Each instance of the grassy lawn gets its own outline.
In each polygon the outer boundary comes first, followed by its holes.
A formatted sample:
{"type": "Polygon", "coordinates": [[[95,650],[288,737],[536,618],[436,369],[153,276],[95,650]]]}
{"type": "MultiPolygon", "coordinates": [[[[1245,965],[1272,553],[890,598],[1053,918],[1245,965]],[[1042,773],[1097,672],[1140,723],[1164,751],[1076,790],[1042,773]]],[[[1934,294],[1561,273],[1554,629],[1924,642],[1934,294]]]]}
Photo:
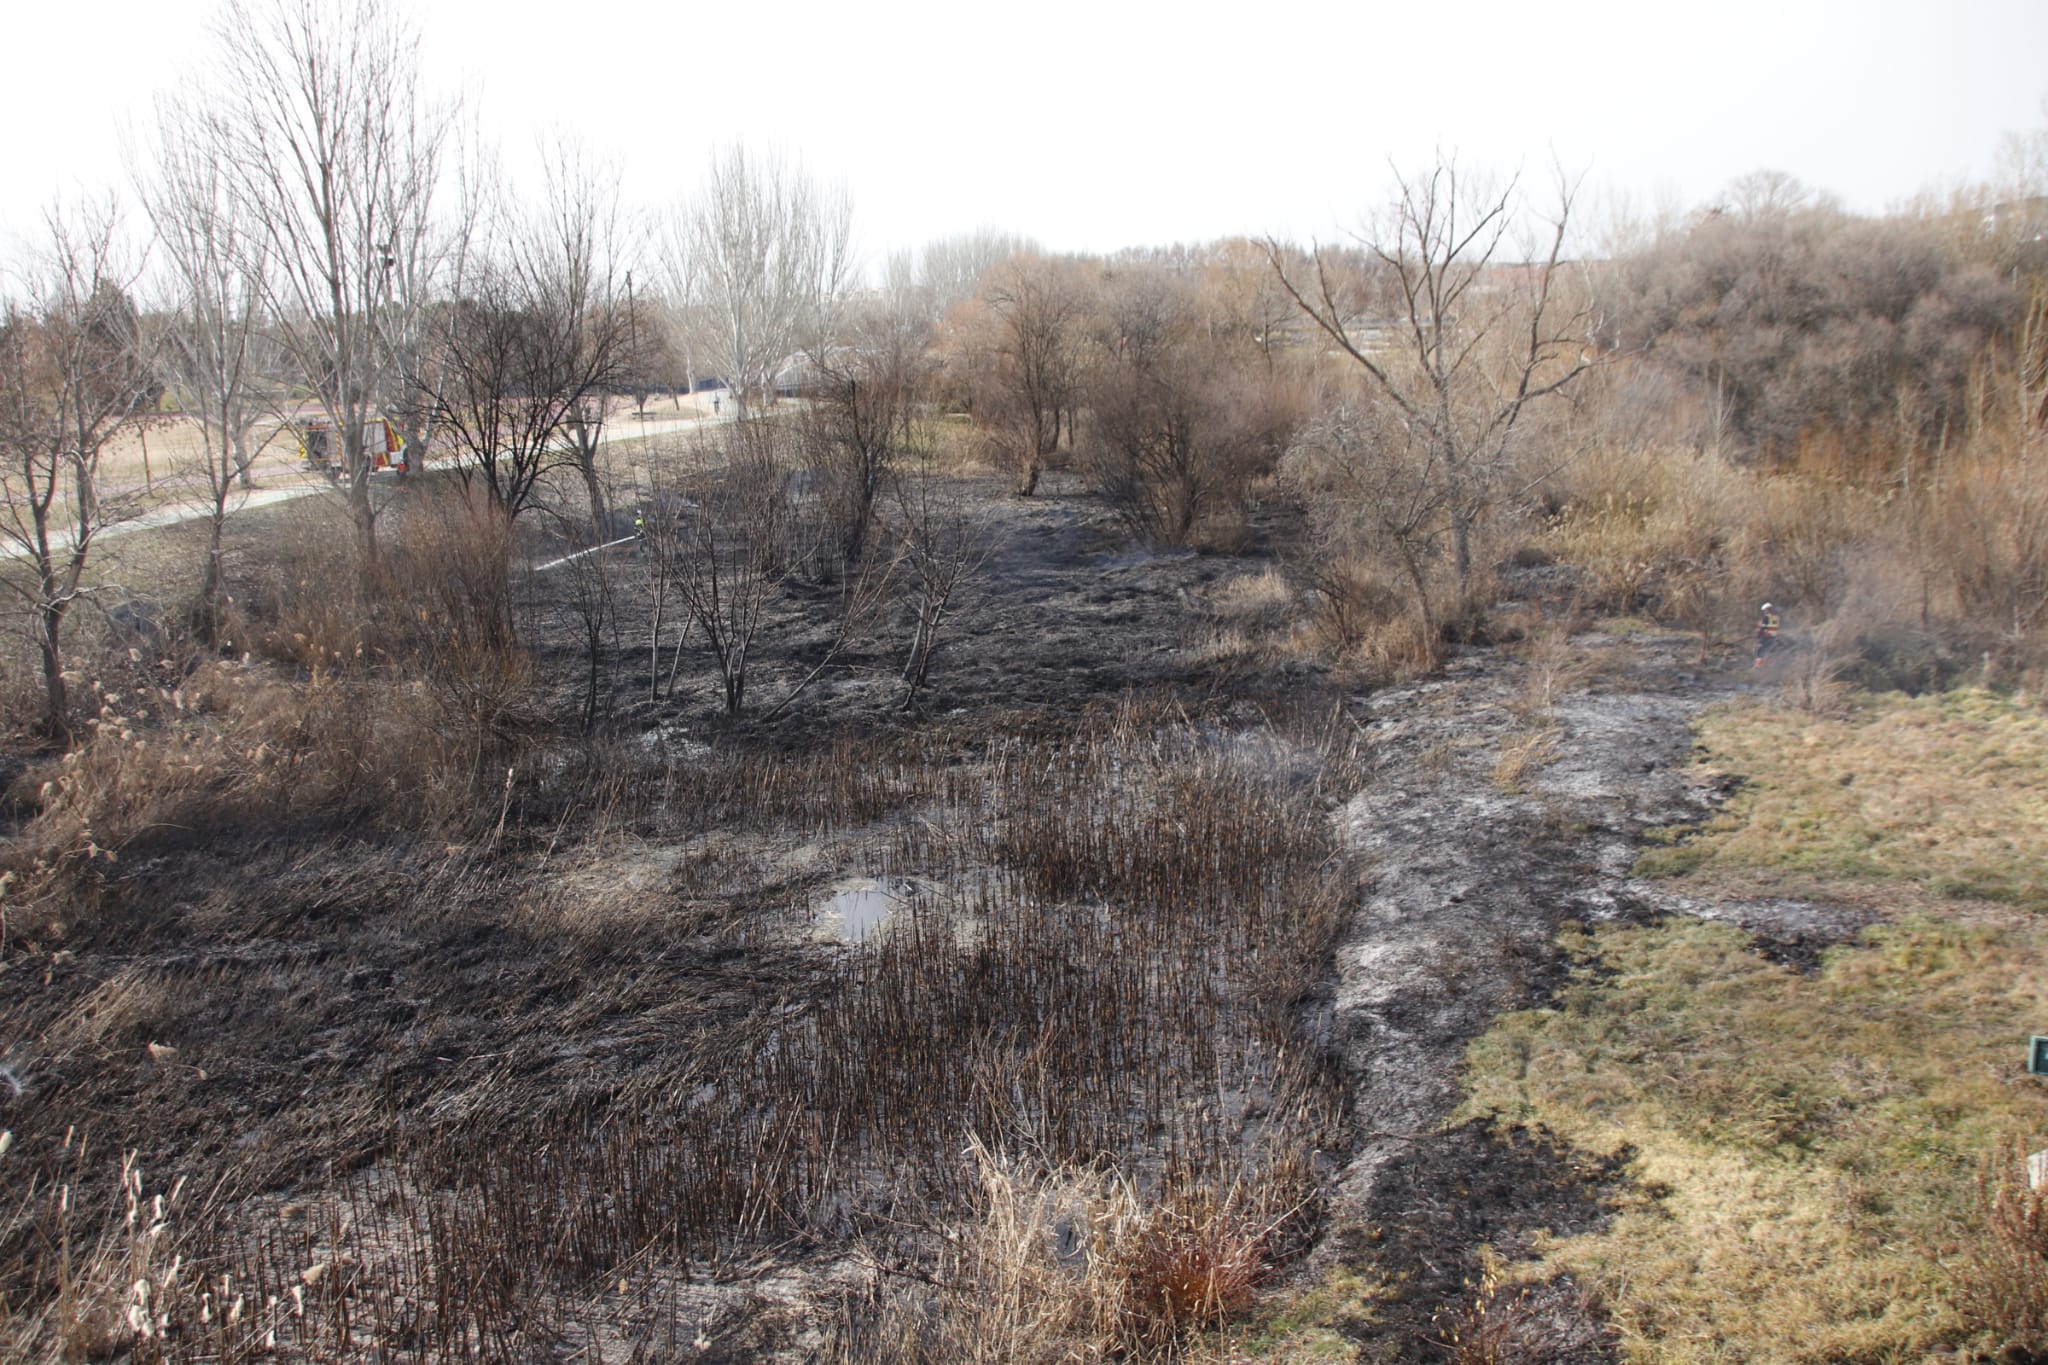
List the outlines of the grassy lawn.
{"type": "Polygon", "coordinates": [[[2048,1208],[2013,1182],[2012,1156],[2048,1146],[2048,1081],[2024,1074],[2027,1035],[2048,1032],[2048,920],[1981,903],[2040,908],[2048,876],[2048,721],[2028,706],[1969,691],[1935,699],[1859,698],[1837,719],[1751,706],[1715,711],[1700,727],[1706,762],[1745,781],[1710,824],[1644,856],[1642,868],[1712,887],[1718,878],[1818,896],[1841,884],[1867,899],[1889,885],[1917,910],[1828,953],[1819,972],[1805,976],[1755,954],[1741,930],[1691,921],[1575,933],[1566,941],[1581,969],[1548,1008],[1506,1016],[1469,1051],[1465,1118],[1493,1114],[1540,1125],[1591,1153],[1629,1153],[1636,1191],[1604,1232],[1549,1244],[1537,1277],[1568,1270],[1598,1293],[1634,1361],[1918,1361],[1959,1347],[2048,1346],[2048,1208]],[[2003,1177],[2003,1218],[1989,1202],[2003,1177]]]}
{"type": "Polygon", "coordinates": [[[1644,875],[1764,873],[1797,894],[1835,880],[1902,883],[1935,895],[1996,900],[2035,911],[2048,909],[2048,713],[1995,694],[1971,690],[1930,697],[1856,697],[1837,718],[1757,705],[1715,709],[1698,726],[1703,762],[1711,769],[1739,777],[1745,784],[1703,828],[1661,831],[1668,845],[1648,850],[1637,867],[1644,875]]]}
{"type": "Polygon", "coordinates": [[[2029,1151],[2048,1137],[2048,1091],[2024,1073],[2024,1035],[2048,1026],[2048,931],[2032,925],[1983,926],[1924,918],[1871,930],[1861,944],[1835,951],[1817,976],[1802,976],[1753,954],[1739,930],[1703,923],[1608,929],[1576,940],[1585,968],[1551,1008],[1506,1017],[1470,1051],[1466,1114],[1494,1113],[1543,1125],[1574,1144],[1603,1154],[1630,1149],[1639,1195],[1606,1232],[1553,1245],[1547,1269],[1573,1271],[1607,1303],[1634,1359],[1657,1362],[1907,1360],[1998,1331],[1967,1300],[1997,1277],[1972,1251],[1981,1221],[1980,1171],[2003,1139],[2024,1134],[2029,1151]]]}

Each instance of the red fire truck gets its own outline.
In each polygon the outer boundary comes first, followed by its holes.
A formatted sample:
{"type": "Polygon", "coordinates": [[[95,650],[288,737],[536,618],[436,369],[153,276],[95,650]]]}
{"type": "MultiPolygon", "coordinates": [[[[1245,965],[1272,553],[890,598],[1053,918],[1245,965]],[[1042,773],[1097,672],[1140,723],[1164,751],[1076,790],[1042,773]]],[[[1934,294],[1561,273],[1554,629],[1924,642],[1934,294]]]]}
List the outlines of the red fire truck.
{"type": "MultiPolygon", "coordinates": [[[[303,463],[308,470],[325,472],[330,477],[339,478],[347,473],[342,443],[336,439],[335,425],[331,418],[321,414],[295,418],[287,423],[297,438],[303,463]]],[[[372,470],[405,469],[404,443],[396,425],[387,418],[376,417],[363,422],[362,445],[372,470]]]]}

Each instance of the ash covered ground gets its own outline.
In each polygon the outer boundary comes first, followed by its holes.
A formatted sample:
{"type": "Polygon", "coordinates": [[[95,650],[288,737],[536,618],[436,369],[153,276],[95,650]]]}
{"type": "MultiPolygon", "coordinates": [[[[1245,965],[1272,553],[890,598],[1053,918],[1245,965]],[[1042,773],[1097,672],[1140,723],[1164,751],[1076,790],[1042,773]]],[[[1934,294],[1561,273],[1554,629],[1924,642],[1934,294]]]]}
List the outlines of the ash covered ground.
{"type": "MultiPolygon", "coordinates": [[[[1508,649],[1463,646],[1441,676],[1371,691],[1285,651],[1218,653],[1228,603],[1291,539],[1285,511],[1256,514],[1242,555],[1138,550],[1100,503],[1056,479],[1031,501],[992,497],[987,561],[963,593],[925,692],[903,709],[901,617],[879,616],[774,720],[760,718],[833,640],[831,585],[796,591],[762,650],[751,716],[725,718],[707,658],[688,651],[666,696],[648,697],[648,651],[625,610],[598,642],[595,737],[568,736],[589,698],[590,651],[577,632],[572,575],[530,576],[520,619],[564,733],[531,779],[507,780],[496,827],[456,839],[387,824],[283,823],[194,839],[169,831],[90,873],[89,908],[59,936],[9,943],[0,980],[0,1050],[20,1093],[0,1089],[0,1126],[55,1171],[80,1133],[102,1154],[132,1151],[155,1189],[183,1178],[178,1216],[254,1283],[337,1264],[333,1281],[370,1295],[381,1271],[341,1252],[346,1223],[399,1209],[418,1226],[461,1214],[465,1161],[494,1150],[493,1179],[559,1183],[591,1152],[588,1209],[550,1234],[591,1245],[570,1285],[507,1284],[503,1304],[532,1295],[533,1320],[480,1349],[518,1359],[601,1349],[607,1358],[810,1358],[825,1349],[865,1275],[917,1273],[946,1190],[891,1190],[886,1170],[823,1218],[709,1200],[692,1218],[758,1220],[762,1236],[669,1256],[615,1257],[602,1224],[626,1217],[621,1189],[663,1177],[643,1153],[675,1135],[767,1142],[768,1126],[718,1136],[723,1066],[764,1058],[842,977],[848,948],[820,930],[814,908],[851,879],[917,875],[914,827],[951,774],[980,773],[1017,743],[1051,743],[1117,708],[1184,723],[1241,769],[1318,813],[1344,884],[1320,968],[1271,1007],[1336,1086],[1318,1148],[1312,1219],[1294,1230],[1284,1277],[1344,1263],[1393,1281],[1394,1294],[1355,1324],[1361,1360],[1440,1359],[1435,1316],[1462,1297],[1482,1243],[1511,1256],[1538,1232],[1596,1225],[1619,1170],[1576,1163],[1536,1133],[1441,1126],[1456,1102],[1460,1051],[1500,1011],[1538,1004],[1564,975],[1554,936],[1565,922],[1689,912],[1729,914],[1795,957],[1858,927],[1820,906],[1680,904],[1629,878],[1640,830],[1696,817],[1715,796],[1687,781],[1688,717],[1747,681],[1674,636],[1572,636],[1590,669],[1543,708],[1556,738],[1518,783],[1502,783],[1502,752],[1530,728],[1528,660],[1508,649]],[[747,773],[828,773],[873,809],[833,809],[831,793],[733,796],[747,773]]],[[[1264,1140],[1252,1102],[1188,1122],[1250,1149],[1264,1140]]],[[[1576,1359],[1608,1358],[1596,1313],[1556,1285],[1557,1313],[1585,1317],[1576,1359]]],[[[115,1210],[119,1197],[98,1164],[78,1159],[80,1185],[115,1210]]],[[[247,574],[263,562],[265,525],[252,516],[237,554],[247,574]]],[[[617,550],[622,584],[637,547],[617,550]]]]}

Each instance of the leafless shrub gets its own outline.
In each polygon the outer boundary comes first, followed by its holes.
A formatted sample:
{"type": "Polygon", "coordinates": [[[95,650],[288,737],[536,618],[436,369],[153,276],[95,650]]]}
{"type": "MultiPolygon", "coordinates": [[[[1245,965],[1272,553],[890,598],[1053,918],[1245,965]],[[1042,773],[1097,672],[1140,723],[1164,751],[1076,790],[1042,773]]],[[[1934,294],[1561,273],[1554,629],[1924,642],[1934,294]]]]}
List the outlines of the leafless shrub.
{"type": "Polygon", "coordinates": [[[891,529],[896,538],[905,582],[912,599],[912,634],[902,673],[905,687],[902,709],[911,710],[925,682],[960,592],[977,574],[995,547],[988,517],[957,491],[948,489],[928,456],[899,469],[892,485],[891,529]]]}
{"type": "Polygon", "coordinates": [[[744,707],[755,645],[767,625],[777,589],[790,572],[794,514],[787,483],[791,462],[786,430],[778,422],[763,420],[735,424],[725,430],[721,470],[678,532],[677,588],[701,639],[712,652],[720,676],[725,713],[736,716],[744,707]]]}
{"type": "Polygon", "coordinates": [[[842,565],[858,565],[869,546],[871,528],[905,444],[905,437],[927,376],[922,354],[923,333],[913,317],[877,304],[848,318],[844,344],[819,347],[808,361],[813,379],[811,401],[803,416],[805,461],[818,485],[817,499],[824,539],[842,565]]]}
{"type": "Polygon", "coordinates": [[[840,1361],[867,1358],[885,1341],[906,1361],[1039,1362],[1115,1358],[1162,1361],[1181,1359],[1201,1334],[1245,1313],[1271,1270],[1276,1233],[1289,1214],[1275,1203],[1296,1196],[1284,1178],[1254,1188],[1172,1179],[1150,1196],[1129,1179],[1073,1168],[1044,1169],[994,1152],[975,1139],[969,1146],[979,1172],[973,1221],[953,1232],[929,1297],[882,1293],[863,1322],[847,1322],[829,1356],[840,1361]]]}
{"type": "Polygon", "coordinates": [[[1216,518],[1240,520],[1251,480],[1271,472],[1301,419],[1297,392],[1250,348],[1233,347],[1219,332],[1193,282],[1165,270],[1121,270],[1111,277],[1088,383],[1090,422],[1083,452],[1092,478],[1125,525],[1150,544],[1190,545],[1200,527],[1216,518]]]}
{"type": "Polygon", "coordinates": [[[1591,1298],[1582,1288],[1554,1283],[1536,1286],[1503,1282],[1496,1271],[1487,1271],[1469,1306],[1437,1315],[1437,1326],[1444,1334],[1440,1342],[1456,1365],[1559,1365],[1576,1360],[1595,1361],[1608,1358],[1602,1348],[1609,1334],[1594,1315],[1591,1298]]]}
{"type": "Polygon", "coordinates": [[[502,206],[480,234],[458,296],[435,312],[431,333],[438,360],[432,373],[414,376],[414,401],[457,457],[456,472],[466,488],[474,484],[510,520],[534,502],[538,484],[556,467],[573,466],[584,481],[595,539],[606,539],[607,508],[595,459],[607,394],[625,375],[634,322],[619,275],[615,177],[588,163],[572,145],[562,145],[548,155],[545,192],[531,211],[502,206]]]}
{"type": "Polygon", "coordinates": [[[2015,1140],[2000,1143],[1986,1156],[1977,1175],[1978,1209],[1983,1222],[1982,1232],[1970,1240],[1956,1280],[1956,1294],[1972,1326],[2035,1351],[2048,1345],[2048,1190],[2031,1183],[2028,1162],[2028,1144],[2015,1140]]]}
{"type": "Polygon", "coordinates": [[[1085,297],[1071,263],[1023,254],[986,271],[970,331],[974,407],[1000,464],[1012,472],[1019,495],[1033,494],[1043,469],[1057,457],[1064,437],[1070,445],[1081,386],[1081,331],[1085,297]]]}
{"type": "Polygon", "coordinates": [[[1987,347],[2013,332],[2026,307],[2025,290],[1984,260],[1989,243],[1954,239],[1952,221],[1906,215],[1877,219],[1857,217],[1787,177],[1764,173],[1739,180],[1715,209],[1673,226],[1602,275],[1604,341],[1655,358],[1651,368],[1678,377],[1705,416],[1699,436],[1708,450],[1736,457],[1765,452],[1790,461],[1821,431],[1838,435],[1843,472],[1860,477],[1939,443],[1942,430],[1962,427],[1969,407],[1972,370],[1987,347]]]}

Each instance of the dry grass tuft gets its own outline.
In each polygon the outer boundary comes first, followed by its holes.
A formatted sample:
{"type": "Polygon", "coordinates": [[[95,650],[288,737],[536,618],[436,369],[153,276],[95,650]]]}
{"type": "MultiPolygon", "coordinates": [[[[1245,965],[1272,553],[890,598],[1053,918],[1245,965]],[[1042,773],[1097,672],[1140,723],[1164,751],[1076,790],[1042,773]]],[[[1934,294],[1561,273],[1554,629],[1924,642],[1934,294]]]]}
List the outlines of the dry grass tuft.
{"type": "Polygon", "coordinates": [[[2036,1187],[2029,1178],[2028,1157],[2032,1144],[2008,1139],[1992,1147],[1978,1174],[1976,1190],[1982,1233],[1969,1241],[1957,1279],[1957,1295],[1966,1313],[2003,1341],[2037,1352],[2048,1349],[2048,1185],[2036,1187]]]}
{"type": "Polygon", "coordinates": [[[1557,755],[1557,732],[1553,726],[1540,725],[1501,741],[1497,760],[1491,774],[1494,784],[1504,793],[1512,795],[1523,792],[1529,775],[1557,755]]]}
{"type": "Polygon", "coordinates": [[[1590,1294],[1566,1282],[1538,1285],[1505,1281],[1498,1266],[1489,1265],[1468,1306],[1437,1315],[1436,1327],[1442,1334],[1440,1343],[1455,1365],[1558,1365],[1565,1361],[1607,1359],[1602,1349],[1609,1334],[1598,1320],[1590,1294]]]}
{"type": "Polygon", "coordinates": [[[1149,1197],[1130,1178],[1073,1168],[1043,1168],[992,1152],[976,1139],[969,1146],[981,1177],[975,1221],[949,1235],[954,1248],[929,1282],[940,1287],[936,1304],[908,1294],[886,1300],[872,1320],[842,1335],[834,1359],[864,1359],[883,1340],[892,1344],[892,1358],[915,1362],[971,1362],[977,1365],[1116,1359],[1170,1361],[1204,1356],[1205,1334],[1247,1314],[1269,1272],[1274,1241],[1299,1210],[1277,1204],[1298,1198],[1295,1180],[1285,1172],[1268,1172],[1227,1186],[1170,1175],[1162,1191],[1149,1197]]]}
{"type": "Polygon", "coordinates": [[[81,1185],[93,1159],[83,1138],[68,1133],[50,1171],[20,1171],[24,1155],[0,1134],[0,1176],[20,1192],[18,1199],[0,1201],[0,1229],[13,1246],[36,1248],[24,1261],[0,1267],[8,1292],[0,1294],[0,1353],[17,1362],[163,1358],[173,1332],[191,1316],[204,1290],[187,1261],[172,1222],[184,1189],[180,1180],[162,1192],[150,1192],[134,1152],[124,1153],[119,1165],[117,1200],[101,1207],[86,1202],[81,1185]]]}
{"type": "Polygon", "coordinates": [[[1581,688],[1594,673],[1594,665],[1571,644],[1568,633],[1562,626],[1546,626],[1528,631],[1515,651],[1523,666],[1521,695],[1516,706],[1527,719],[1547,718],[1566,695],[1581,688]]]}

